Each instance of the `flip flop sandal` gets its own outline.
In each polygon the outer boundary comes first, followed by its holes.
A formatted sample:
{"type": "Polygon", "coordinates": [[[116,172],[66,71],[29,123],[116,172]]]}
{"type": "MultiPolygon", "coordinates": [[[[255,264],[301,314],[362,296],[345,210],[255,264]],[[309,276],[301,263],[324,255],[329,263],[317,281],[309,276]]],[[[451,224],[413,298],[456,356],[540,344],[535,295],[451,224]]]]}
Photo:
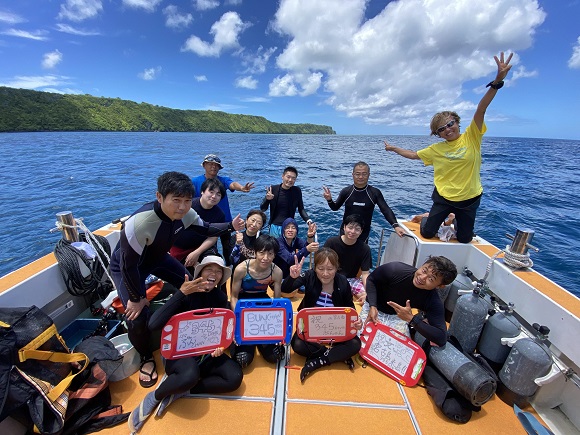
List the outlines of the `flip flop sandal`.
{"type": "Polygon", "coordinates": [[[156,373],[156,363],[153,357],[148,359],[141,361],[139,372],[147,376],[149,376],[149,380],[144,380],[139,378],[140,385],[144,388],[149,388],[153,386],[157,383],[158,377],[153,378],[153,374],[156,373]],[[146,363],[153,363],[153,369],[149,372],[145,371],[143,368],[146,363]]]}
{"type": "Polygon", "coordinates": [[[139,406],[132,411],[129,417],[128,422],[129,427],[132,433],[135,434],[140,430],[148,418],[159,403],[155,398],[154,391],[149,393],[139,405],[139,406]]]}

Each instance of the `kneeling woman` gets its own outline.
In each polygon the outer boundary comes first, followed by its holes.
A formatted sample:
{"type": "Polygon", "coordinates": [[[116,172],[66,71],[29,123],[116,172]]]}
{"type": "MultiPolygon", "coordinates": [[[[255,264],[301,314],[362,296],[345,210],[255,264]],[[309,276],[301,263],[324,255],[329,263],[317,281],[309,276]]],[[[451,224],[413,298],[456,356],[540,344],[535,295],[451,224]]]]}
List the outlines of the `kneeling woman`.
{"type": "MultiPolygon", "coordinates": [[[[314,268],[301,273],[304,258],[299,263],[296,258],[294,265],[290,267],[290,276],[284,280],[281,291],[289,293],[302,286],[306,287],[304,297],[298,309],[317,307],[350,307],[355,310],[352,298],[351,287],[346,277],[337,273],[339,267],[338,256],[334,250],[327,248],[321,248],[314,256],[314,268]]],[[[361,345],[361,340],[357,337],[347,341],[336,343],[329,347],[316,343],[303,341],[295,332],[291,343],[293,351],[307,358],[306,362],[301,371],[300,378],[303,383],[308,375],[319,368],[341,361],[347,364],[349,368],[354,369],[354,363],[351,357],[359,352],[361,345]]],[[[360,318],[355,325],[358,330],[363,326],[360,318]]]]}
{"type": "MultiPolygon", "coordinates": [[[[129,416],[129,426],[132,431],[138,431],[152,412],[157,408],[156,415],[161,416],[168,405],[178,398],[188,394],[216,394],[234,391],[241,385],[243,374],[239,365],[224,353],[221,347],[210,354],[165,361],[166,376],[155,391],[149,393],[141,403],[129,416]]],[[[148,325],[151,330],[162,329],[173,315],[191,310],[209,308],[228,308],[227,295],[218,289],[231,276],[231,270],[225,266],[224,260],[218,256],[207,256],[195,268],[192,282],[187,279],[178,291],[163,306],[153,313],[148,325]]]]}

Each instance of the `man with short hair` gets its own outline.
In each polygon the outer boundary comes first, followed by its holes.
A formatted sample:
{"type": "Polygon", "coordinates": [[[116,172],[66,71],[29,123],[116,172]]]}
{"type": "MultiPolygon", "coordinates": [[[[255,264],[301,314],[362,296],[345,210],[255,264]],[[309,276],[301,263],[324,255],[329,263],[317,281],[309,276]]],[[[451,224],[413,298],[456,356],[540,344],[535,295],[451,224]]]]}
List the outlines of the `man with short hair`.
{"type": "Polygon", "coordinates": [[[376,204],[385,218],[401,238],[405,233],[404,229],[397,223],[395,215],[385,200],[382,193],[379,189],[368,184],[370,173],[370,168],[368,164],[362,161],[358,161],[353,168],[353,184],[342,189],[336,201],[333,201],[329,187],[323,186],[323,196],[326,199],[331,210],[336,211],[344,204],[345,208],[343,220],[347,216],[354,214],[360,215],[365,222],[365,226],[360,237],[360,240],[367,243],[370,232],[373,212],[376,204]]]}
{"type": "Polygon", "coordinates": [[[347,278],[351,286],[351,290],[356,302],[360,304],[364,303],[366,296],[366,282],[372,262],[370,247],[360,239],[365,223],[361,216],[357,214],[347,216],[344,220],[342,229],[344,234],[337,236],[333,236],[326,240],[324,247],[333,249],[338,255],[340,267],[338,272],[347,278]]]}
{"type": "MultiPolygon", "coordinates": [[[[255,187],[253,182],[248,182],[243,185],[226,176],[217,175],[223,167],[221,160],[216,154],[207,154],[201,164],[206,173],[191,179],[194,186],[194,197],[201,197],[201,184],[207,179],[216,178],[222,183],[226,190],[217,206],[223,211],[225,217],[225,221],[231,221],[232,219],[227,193],[228,188],[231,192],[238,191],[246,193],[251,191],[255,187]]],[[[230,234],[224,232],[220,237],[224,257],[228,266],[230,263],[230,256],[231,252],[230,243],[230,234]]]]}
{"type": "Polygon", "coordinates": [[[193,278],[185,267],[168,253],[179,233],[192,225],[202,234],[208,236],[216,236],[222,233],[243,228],[244,222],[238,214],[231,222],[215,224],[204,222],[191,207],[193,191],[191,180],[187,175],[177,172],[167,172],[158,177],[157,184],[156,200],[145,204],[124,221],[120,235],[120,239],[111,256],[110,271],[121,301],[124,307],[129,339],[141,357],[139,381],[142,386],[147,388],[153,386],[157,381],[156,367],[151,347],[151,333],[147,326],[149,315],[149,302],[146,297],[145,279],[151,274],[163,279],[179,289],[186,279],[193,278]]]}
{"type": "Polygon", "coordinates": [[[453,282],[457,275],[457,269],[453,262],[442,256],[430,256],[421,267],[417,268],[401,262],[392,262],[381,265],[372,272],[367,279],[367,301],[362,308],[360,316],[366,325],[369,321],[382,323],[409,336],[409,327],[412,327],[428,340],[438,346],[444,346],[447,341],[446,327],[443,304],[436,289],[441,288],[453,282]],[[412,308],[420,310],[419,314],[413,315],[412,308]]]}
{"type": "MultiPolygon", "coordinates": [[[[170,250],[170,254],[181,262],[192,271],[197,262],[207,255],[219,255],[216,245],[218,239],[217,236],[210,237],[200,234],[191,228],[185,228],[180,234],[170,250]]],[[[225,217],[223,211],[217,206],[221,199],[225,194],[225,186],[216,178],[209,178],[204,181],[201,186],[201,196],[192,200],[192,207],[205,222],[220,223],[225,222],[225,217]]]]}
{"type": "Polygon", "coordinates": [[[276,238],[280,237],[282,233],[281,226],[285,219],[290,217],[294,218],[297,209],[299,214],[308,225],[313,223],[304,207],[301,189],[295,184],[298,175],[298,171],[295,167],[289,166],[284,169],[282,176],[282,183],[279,185],[272,185],[266,188],[266,195],[260,207],[261,211],[266,211],[270,206],[270,216],[269,220],[270,230],[269,234],[276,238]]]}

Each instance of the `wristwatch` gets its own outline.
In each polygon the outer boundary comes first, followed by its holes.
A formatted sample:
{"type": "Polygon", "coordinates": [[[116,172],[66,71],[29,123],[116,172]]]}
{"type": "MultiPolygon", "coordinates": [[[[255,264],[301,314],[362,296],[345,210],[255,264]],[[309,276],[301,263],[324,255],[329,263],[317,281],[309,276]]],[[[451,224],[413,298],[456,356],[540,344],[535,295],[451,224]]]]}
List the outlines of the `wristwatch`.
{"type": "Polygon", "coordinates": [[[486,85],[486,89],[488,87],[494,88],[492,89],[498,90],[502,88],[504,84],[504,82],[503,80],[494,84],[494,81],[492,81],[486,85]]]}
{"type": "Polygon", "coordinates": [[[413,316],[413,318],[408,322],[408,326],[410,327],[414,327],[418,324],[423,321],[424,317],[424,313],[420,312],[413,316]]]}

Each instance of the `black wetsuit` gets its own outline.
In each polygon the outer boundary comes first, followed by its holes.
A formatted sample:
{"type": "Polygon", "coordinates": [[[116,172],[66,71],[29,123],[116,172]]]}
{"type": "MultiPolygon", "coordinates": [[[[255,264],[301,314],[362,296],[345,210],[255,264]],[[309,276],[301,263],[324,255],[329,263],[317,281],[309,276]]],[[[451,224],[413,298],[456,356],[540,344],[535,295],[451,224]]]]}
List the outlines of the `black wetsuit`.
{"type": "MultiPolygon", "coordinates": [[[[239,365],[225,354],[215,358],[210,355],[183,358],[165,361],[165,372],[167,377],[157,388],[155,395],[158,401],[169,395],[183,393],[189,390],[193,393],[200,394],[216,394],[234,391],[241,385],[243,374],[239,365]]],[[[161,330],[173,315],[191,310],[207,308],[227,308],[229,304],[225,293],[215,287],[212,291],[205,293],[197,292],[185,296],[181,291],[177,291],[167,302],[152,315],[148,325],[150,330],[161,330]]]]}
{"type": "MultiPolygon", "coordinates": [[[[364,220],[365,224],[359,240],[366,242],[370,233],[372,216],[376,204],[387,221],[392,225],[397,223],[395,215],[385,200],[382,193],[379,189],[367,184],[363,189],[356,188],[354,184],[342,189],[336,200],[327,201],[331,210],[336,211],[344,204],[345,208],[343,219],[352,214],[359,214],[364,220]]],[[[343,234],[343,229],[341,224],[341,234],[343,234]]]]}
{"type": "Polygon", "coordinates": [[[279,185],[272,185],[271,187],[274,198],[271,200],[264,199],[260,206],[261,211],[266,211],[270,206],[270,216],[268,224],[273,224],[281,226],[284,220],[289,217],[294,218],[296,209],[305,222],[310,219],[304,207],[301,189],[297,186],[292,186],[289,190],[282,189],[281,184],[279,185]],[[285,204],[280,204],[280,191],[284,191],[286,199],[285,204]]]}
{"type": "MultiPolygon", "coordinates": [[[[209,224],[203,221],[194,210],[190,209],[182,220],[172,220],[164,214],[158,201],[154,201],[144,205],[124,222],[119,241],[111,257],[110,269],[112,277],[123,305],[127,306],[128,301],[138,302],[146,296],[145,278],[152,274],[179,288],[184,281],[186,273],[192,278],[183,265],[168,253],[175,240],[183,229],[192,226],[206,236],[218,236],[229,229],[230,223],[209,224]]],[[[150,332],[146,325],[149,317],[149,307],[145,306],[136,320],[127,321],[129,338],[134,347],[142,356],[147,357],[152,355],[150,348],[150,332]]]]}
{"type": "Polygon", "coordinates": [[[436,290],[426,290],[415,287],[413,283],[413,278],[417,268],[401,262],[391,262],[382,265],[375,269],[366,280],[367,303],[371,306],[386,314],[396,315],[396,311],[386,303],[391,301],[405,307],[408,299],[412,308],[416,308],[425,312],[428,323],[420,322],[414,328],[425,337],[439,346],[444,346],[447,340],[446,327],[444,316],[444,306],[436,290]]]}

